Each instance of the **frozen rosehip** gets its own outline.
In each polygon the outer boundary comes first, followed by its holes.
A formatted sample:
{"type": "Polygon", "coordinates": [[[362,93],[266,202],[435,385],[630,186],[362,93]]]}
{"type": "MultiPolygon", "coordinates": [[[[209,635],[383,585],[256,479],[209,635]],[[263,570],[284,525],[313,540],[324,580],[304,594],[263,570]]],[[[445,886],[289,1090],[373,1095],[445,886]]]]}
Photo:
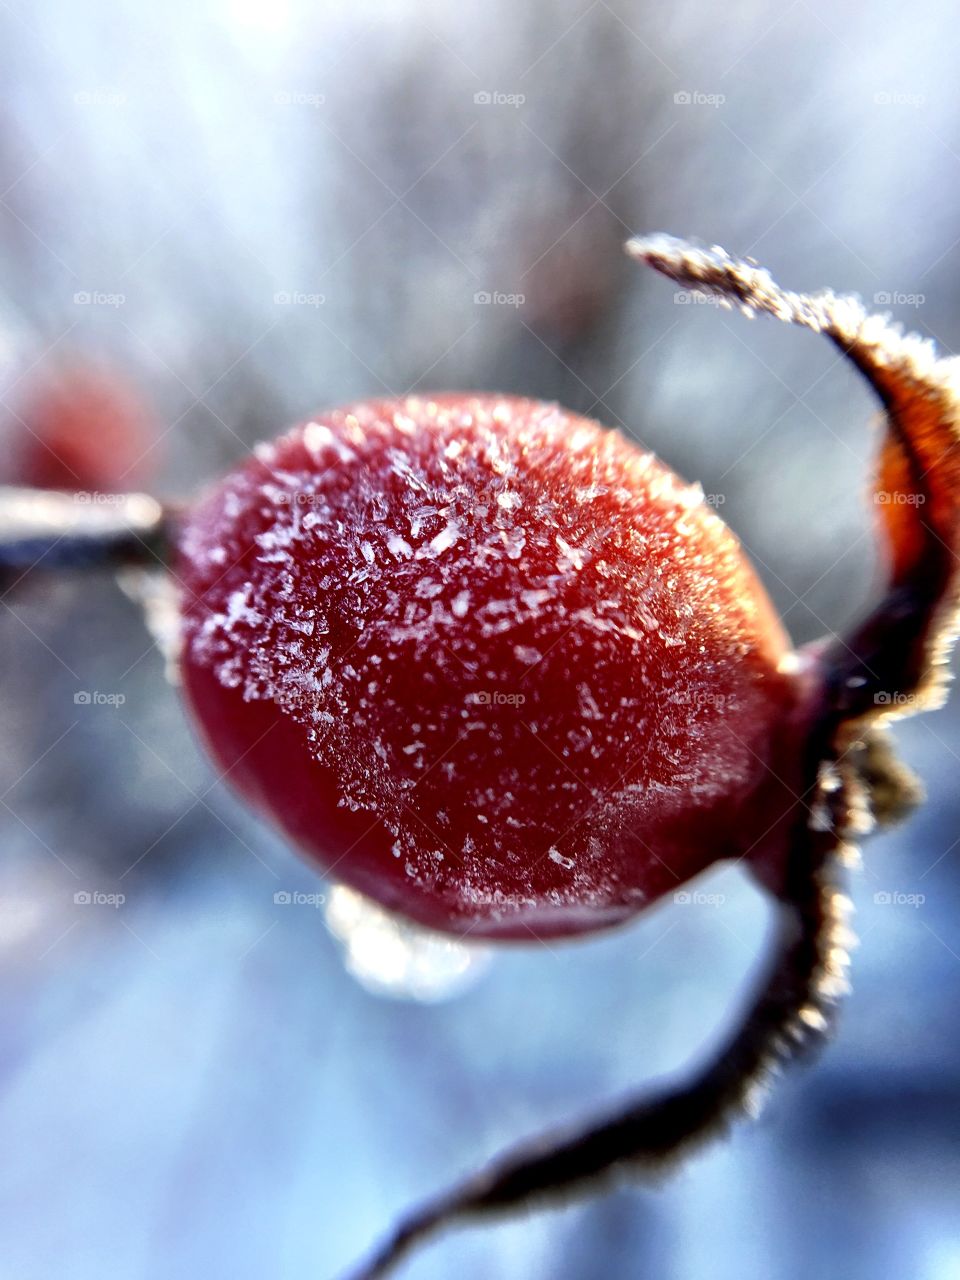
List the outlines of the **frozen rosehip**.
{"type": "Polygon", "coordinates": [[[794,657],[762,589],[731,533],[695,489],[613,431],[545,403],[485,395],[370,402],[328,413],[261,448],[198,503],[181,533],[178,573],[183,585],[183,684],[210,750],[229,780],[325,869],[381,904],[435,929],[511,938],[578,933],[616,923],[723,857],[776,860],[784,816],[794,808],[793,766],[780,745],[800,706],[794,657]]]}
{"type": "Polygon", "coordinates": [[[377,1280],[441,1228],[602,1186],[613,1172],[660,1178],[684,1154],[757,1108],[777,1070],[827,1033],[847,984],[849,934],[843,873],[861,836],[900,819],[919,801],[918,783],[895,758],[887,722],[943,703],[947,661],[960,631],[960,377],[956,361],[848,297],[785,291],[756,263],[664,236],[631,240],[627,252],[680,284],[752,313],[764,312],[826,336],[863,374],[886,412],[873,488],[886,575],[874,607],[843,636],[828,636],[794,656],[736,542],[698,494],[614,433],[548,405],[484,395],[381,401],[327,414],[259,451],[188,513],[131,494],[110,519],[65,494],[7,493],[0,568],[18,572],[92,564],[172,564],[181,588],[183,682],[206,739],[226,775],[323,867],[392,910],[440,930],[510,938],[586,932],[622,920],[722,856],[746,858],[776,904],[768,965],[736,1024],[686,1082],[622,1100],[616,1109],[516,1148],[406,1215],[353,1277],[377,1280]]]}

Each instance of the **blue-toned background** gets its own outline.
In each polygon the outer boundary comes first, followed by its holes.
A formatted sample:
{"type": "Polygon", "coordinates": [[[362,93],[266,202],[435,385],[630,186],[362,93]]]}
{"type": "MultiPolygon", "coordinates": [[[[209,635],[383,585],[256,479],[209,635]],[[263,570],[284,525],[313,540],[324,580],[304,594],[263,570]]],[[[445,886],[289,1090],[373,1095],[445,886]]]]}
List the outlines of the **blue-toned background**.
{"type": "MultiPolygon", "coordinates": [[[[714,497],[747,546],[798,643],[850,624],[876,583],[867,489],[873,403],[828,347],[811,336],[689,303],[621,256],[631,231],[669,229],[754,254],[791,287],[853,289],[953,350],[960,346],[960,99],[955,82],[960,20],[946,5],[727,4],[467,3],[172,0],[165,4],[7,0],[0,4],[0,401],[14,408],[29,382],[69,357],[104,361],[143,388],[157,414],[156,489],[181,496],[300,415],[347,399],[417,388],[490,388],[555,399],[636,435],[714,497]]],[[[317,892],[318,880],[220,784],[198,749],[137,608],[108,580],[27,582],[0,608],[0,1277],[4,1280],[326,1280],[365,1250],[402,1208],[520,1136],[583,1112],[702,1051],[723,1027],[761,952],[766,906],[738,872],[720,869],[698,887],[721,904],[669,904],[604,941],[509,952],[458,1000],[427,1005],[378,999],[350,978],[317,909],[274,904],[276,891],[317,892]],[[82,891],[125,894],[121,908],[73,902],[82,891]],[[124,695],[123,705],[76,705],[78,690],[124,695]]],[[[870,842],[853,887],[861,945],[840,1033],[817,1067],[785,1080],[765,1115],[655,1193],[628,1187],[575,1208],[447,1237],[406,1267],[410,1280],[838,1277],[960,1276],[960,798],[960,703],[897,731],[931,798],[907,828],[870,842]]]]}

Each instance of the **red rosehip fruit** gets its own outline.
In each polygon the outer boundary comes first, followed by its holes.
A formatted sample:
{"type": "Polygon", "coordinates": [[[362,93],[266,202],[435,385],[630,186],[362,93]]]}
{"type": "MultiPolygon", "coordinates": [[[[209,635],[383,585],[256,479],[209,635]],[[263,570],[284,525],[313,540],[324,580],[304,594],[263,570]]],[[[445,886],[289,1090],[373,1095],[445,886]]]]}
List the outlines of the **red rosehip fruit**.
{"type": "Polygon", "coordinates": [[[157,436],[153,419],[139,392],[116,372],[90,363],[64,365],[27,379],[6,424],[7,445],[3,470],[5,483],[47,489],[107,493],[120,492],[142,485],[153,469],[152,449],[157,436]]]}
{"type": "Polygon", "coordinates": [[[549,404],[495,395],[448,395],[364,403],[323,415],[258,450],[199,501],[182,526],[176,570],[183,586],[183,688],[213,757],[231,782],[320,866],[389,909],[436,930],[518,939],[580,933],[616,924],[721,858],[776,859],[782,819],[793,809],[795,773],[785,746],[802,705],[796,659],[766,596],[734,537],[701,495],[619,434],[549,404]]]}

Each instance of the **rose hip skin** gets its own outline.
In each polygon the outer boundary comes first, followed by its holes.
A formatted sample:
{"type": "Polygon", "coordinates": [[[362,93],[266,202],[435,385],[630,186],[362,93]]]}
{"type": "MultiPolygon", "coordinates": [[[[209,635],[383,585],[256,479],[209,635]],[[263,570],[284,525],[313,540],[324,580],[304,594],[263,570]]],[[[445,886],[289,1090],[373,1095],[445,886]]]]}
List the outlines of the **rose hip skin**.
{"type": "Polygon", "coordinates": [[[775,869],[798,778],[787,748],[801,704],[795,660],[766,596],[735,539],[701,495],[621,436],[549,404],[488,395],[449,395],[367,403],[327,413],[266,446],[216,485],[190,514],[181,532],[177,573],[183,585],[183,684],[208,747],[230,781],[322,868],[392,910],[435,930],[519,939],[581,933],[617,923],[720,859],[747,856],[775,869]]]}

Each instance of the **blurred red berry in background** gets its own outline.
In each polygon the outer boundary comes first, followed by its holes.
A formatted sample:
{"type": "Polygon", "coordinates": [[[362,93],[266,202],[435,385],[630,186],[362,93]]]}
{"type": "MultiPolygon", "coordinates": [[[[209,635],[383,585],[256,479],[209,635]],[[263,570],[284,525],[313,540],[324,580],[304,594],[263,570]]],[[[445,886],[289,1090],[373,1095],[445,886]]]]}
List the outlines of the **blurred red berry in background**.
{"type": "Polygon", "coordinates": [[[161,430],[142,393],[126,377],[105,365],[77,359],[25,375],[18,387],[7,398],[3,418],[4,449],[0,472],[2,483],[71,491],[116,492],[139,489],[149,482],[157,466],[156,442],[161,430]]]}

